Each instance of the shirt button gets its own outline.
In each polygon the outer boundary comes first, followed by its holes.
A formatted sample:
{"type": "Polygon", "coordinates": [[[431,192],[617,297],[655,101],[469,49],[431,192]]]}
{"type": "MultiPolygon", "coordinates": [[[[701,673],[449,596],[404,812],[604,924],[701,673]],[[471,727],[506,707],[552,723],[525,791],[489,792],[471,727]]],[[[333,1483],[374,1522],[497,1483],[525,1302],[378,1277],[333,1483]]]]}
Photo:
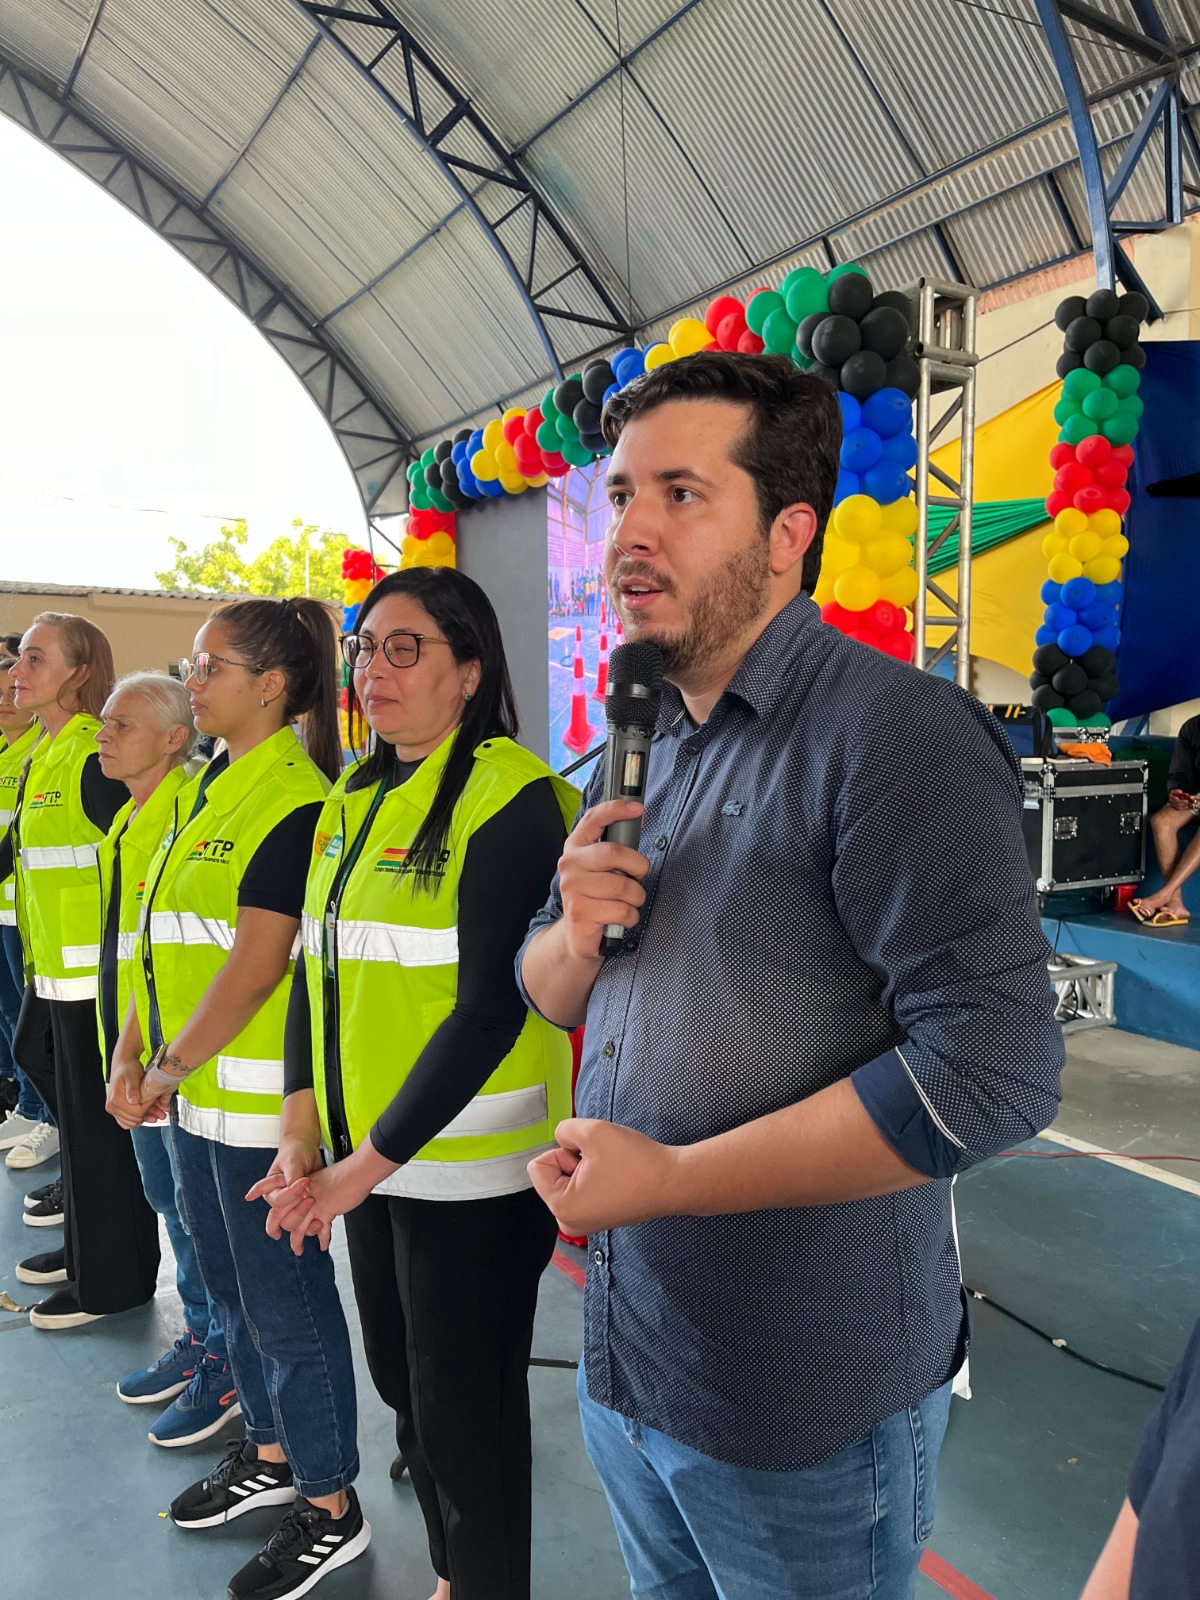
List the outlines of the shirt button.
{"type": "Polygon", "coordinates": [[[596,1249],[593,1254],[593,1260],[596,1265],[603,1265],[604,1261],[604,1254],[602,1250],[596,1249]]]}
{"type": "Polygon", "coordinates": [[[604,1043],[601,1052],[602,1056],[609,1059],[613,1058],[616,1053],[616,1048],[613,1041],[609,1040],[604,1043]]]}
{"type": "Polygon", "coordinates": [[[654,842],[654,847],[658,850],[665,850],[668,843],[668,839],[666,835],[659,835],[654,842]]]}

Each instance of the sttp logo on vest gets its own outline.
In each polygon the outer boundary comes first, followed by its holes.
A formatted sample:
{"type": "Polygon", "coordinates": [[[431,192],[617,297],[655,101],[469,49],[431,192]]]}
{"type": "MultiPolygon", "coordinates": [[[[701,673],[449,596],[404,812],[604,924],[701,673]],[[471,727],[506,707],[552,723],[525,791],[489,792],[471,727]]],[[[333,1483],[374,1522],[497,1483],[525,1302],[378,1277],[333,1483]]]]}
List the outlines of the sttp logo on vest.
{"type": "Polygon", "coordinates": [[[215,838],[198,842],[189,853],[187,860],[192,861],[198,860],[227,865],[230,856],[234,849],[234,841],[215,838]]]}
{"type": "Polygon", "coordinates": [[[62,803],[62,790],[51,790],[34,794],[28,803],[30,810],[61,807],[62,803]]]}
{"type": "MultiPolygon", "coordinates": [[[[402,874],[409,870],[406,859],[409,853],[406,847],[389,847],[382,852],[373,870],[378,873],[402,874]]],[[[432,876],[443,877],[445,872],[445,866],[449,862],[451,853],[448,849],[443,849],[438,856],[437,861],[432,870],[432,876]]]]}

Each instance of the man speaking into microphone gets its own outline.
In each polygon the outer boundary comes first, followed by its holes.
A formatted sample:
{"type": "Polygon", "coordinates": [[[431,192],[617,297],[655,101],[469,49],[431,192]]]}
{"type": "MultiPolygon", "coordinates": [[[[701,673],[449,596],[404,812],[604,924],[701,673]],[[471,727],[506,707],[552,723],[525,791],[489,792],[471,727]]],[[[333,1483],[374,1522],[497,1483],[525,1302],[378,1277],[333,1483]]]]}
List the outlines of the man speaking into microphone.
{"type": "Polygon", "coordinates": [[[594,775],[550,895],[517,960],[526,1003],[564,1029],[587,1023],[575,1118],[558,1127],[558,1147],[530,1164],[534,1183],[568,1234],[590,1234],[580,1401],[585,1442],[608,1497],[635,1595],[683,1600],[907,1600],[932,1521],[938,1452],[968,1331],[950,1215],[951,1175],[1041,1130],[1055,1115],[1062,1048],[1020,825],[1019,771],[998,724],[968,695],[826,627],[812,599],[838,468],[841,417],[831,386],[780,358],[706,352],[659,367],[609,402],[607,582],[629,641],[659,646],[666,682],[650,752],[639,848],[604,840],[605,829],[642,811],[628,800],[599,804],[604,774],[594,775]],[[603,954],[604,929],[627,929],[619,948],[603,954]]]}

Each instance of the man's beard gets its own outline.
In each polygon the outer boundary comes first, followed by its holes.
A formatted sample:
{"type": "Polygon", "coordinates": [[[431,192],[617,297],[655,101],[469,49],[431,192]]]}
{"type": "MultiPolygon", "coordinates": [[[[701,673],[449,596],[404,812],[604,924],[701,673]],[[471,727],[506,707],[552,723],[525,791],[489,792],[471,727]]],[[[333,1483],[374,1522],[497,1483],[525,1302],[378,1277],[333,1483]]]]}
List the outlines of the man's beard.
{"type": "MultiPolygon", "coordinates": [[[[634,623],[626,630],[635,640],[656,643],[663,656],[664,675],[673,682],[687,679],[694,671],[721,657],[749,626],[760,618],[768,605],[770,586],[767,542],[755,539],[733,556],[719,572],[713,575],[691,601],[689,621],[681,631],[656,631],[651,625],[643,630],[634,623]]],[[[678,593],[672,584],[670,593],[678,593]]]]}

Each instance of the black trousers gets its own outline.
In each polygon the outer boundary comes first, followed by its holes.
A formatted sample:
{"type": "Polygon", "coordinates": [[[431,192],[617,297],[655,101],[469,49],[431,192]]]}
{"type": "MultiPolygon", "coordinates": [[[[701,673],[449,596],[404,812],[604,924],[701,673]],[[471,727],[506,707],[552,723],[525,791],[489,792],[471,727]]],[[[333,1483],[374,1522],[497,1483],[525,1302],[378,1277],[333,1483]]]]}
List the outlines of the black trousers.
{"type": "Polygon", "coordinates": [[[154,1296],[159,1262],[158,1219],[146,1201],[130,1135],[105,1110],[106,1088],[93,1001],[50,1001],[36,995],[31,985],[26,992],[13,1045],[14,1056],[48,1105],[59,1129],[64,1201],[64,1247],[68,1284],[85,1312],[112,1314],[144,1304],[154,1296]]]}
{"type": "Polygon", "coordinates": [[[528,1369],[539,1280],[553,1253],[557,1225],[535,1191],[471,1202],[441,1202],[372,1196],[345,1217],[351,1266],[369,1369],[379,1395],[397,1414],[396,1438],[423,1511],[434,1572],[450,1582],[453,1600],[530,1600],[531,1448],[528,1369]]]}

